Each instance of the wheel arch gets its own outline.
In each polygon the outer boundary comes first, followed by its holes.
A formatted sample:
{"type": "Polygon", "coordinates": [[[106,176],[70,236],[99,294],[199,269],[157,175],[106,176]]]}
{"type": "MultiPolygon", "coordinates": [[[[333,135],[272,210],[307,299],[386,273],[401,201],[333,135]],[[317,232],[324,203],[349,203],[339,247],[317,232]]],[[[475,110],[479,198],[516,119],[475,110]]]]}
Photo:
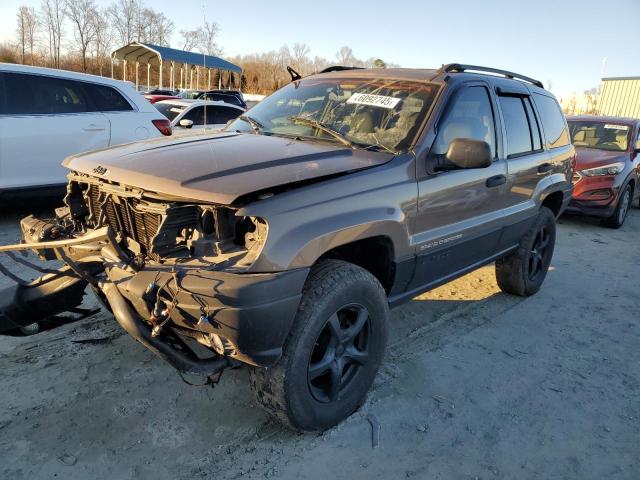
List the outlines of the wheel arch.
{"type": "Polygon", "coordinates": [[[564,200],[564,194],[561,190],[557,190],[552,192],[547,193],[541,203],[541,206],[547,207],[553,212],[556,218],[560,214],[561,210],[564,200]]]}
{"type": "Polygon", "coordinates": [[[396,271],[395,252],[393,242],[391,238],[385,235],[377,235],[364,238],[337,246],[327,251],[318,258],[315,263],[329,259],[342,260],[356,265],[366,270],[374,276],[381,284],[387,294],[391,291],[395,282],[396,271]]]}

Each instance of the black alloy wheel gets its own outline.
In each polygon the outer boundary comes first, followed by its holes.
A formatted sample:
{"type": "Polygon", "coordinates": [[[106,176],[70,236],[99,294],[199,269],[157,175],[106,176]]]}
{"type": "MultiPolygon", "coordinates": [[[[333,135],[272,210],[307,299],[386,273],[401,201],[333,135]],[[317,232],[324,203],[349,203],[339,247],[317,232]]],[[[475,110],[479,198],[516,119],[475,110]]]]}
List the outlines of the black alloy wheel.
{"type": "Polygon", "coordinates": [[[544,224],[543,224],[538,231],[534,240],[529,259],[528,270],[528,276],[530,280],[535,281],[538,276],[544,271],[546,274],[546,261],[548,256],[551,237],[550,233],[544,224]]]}
{"type": "Polygon", "coordinates": [[[348,388],[350,384],[359,373],[368,360],[368,349],[370,324],[368,311],[364,306],[357,304],[350,304],[341,308],[328,319],[316,341],[309,360],[307,373],[309,390],[315,399],[325,403],[337,400],[342,392],[348,388]]]}

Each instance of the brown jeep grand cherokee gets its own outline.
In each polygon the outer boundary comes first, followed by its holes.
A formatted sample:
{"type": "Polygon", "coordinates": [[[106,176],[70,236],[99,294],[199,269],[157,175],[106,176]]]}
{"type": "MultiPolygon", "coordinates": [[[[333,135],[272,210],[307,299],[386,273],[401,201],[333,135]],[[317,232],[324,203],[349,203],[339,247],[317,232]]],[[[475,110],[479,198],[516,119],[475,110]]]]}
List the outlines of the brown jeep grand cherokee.
{"type": "Polygon", "coordinates": [[[570,199],[573,152],[564,118],[554,97],[537,81],[509,72],[455,64],[436,70],[379,69],[373,70],[337,68],[291,82],[229,125],[223,133],[137,143],[67,158],[65,164],[70,170],[66,204],[54,224],[28,217],[21,222],[26,243],[0,248],[5,251],[33,248],[46,258],[60,258],[68,264],[63,271],[0,293],[0,325],[10,329],[79,304],[85,287],[89,285],[128,333],[178,370],[213,377],[229,364],[247,363],[258,402],[296,430],[324,429],[338,423],[361,405],[382,361],[387,335],[389,308],[494,260],[498,283],[505,292],[526,296],[539,290],[553,256],[556,219],[570,199]]]}

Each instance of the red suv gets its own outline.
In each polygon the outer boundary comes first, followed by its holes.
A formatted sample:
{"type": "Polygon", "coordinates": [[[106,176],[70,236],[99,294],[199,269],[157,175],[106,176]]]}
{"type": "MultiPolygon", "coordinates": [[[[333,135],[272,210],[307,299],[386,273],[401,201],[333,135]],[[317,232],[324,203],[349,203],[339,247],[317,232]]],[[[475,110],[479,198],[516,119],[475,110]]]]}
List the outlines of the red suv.
{"type": "Polygon", "coordinates": [[[576,116],[567,118],[573,144],[576,148],[577,161],[573,178],[574,189],[571,203],[567,209],[567,213],[579,213],[603,218],[603,223],[612,228],[622,227],[635,196],[640,192],[638,181],[640,174],[640,139],[639,134],[640,120],[627,118],[596,116],[576,116]]]}

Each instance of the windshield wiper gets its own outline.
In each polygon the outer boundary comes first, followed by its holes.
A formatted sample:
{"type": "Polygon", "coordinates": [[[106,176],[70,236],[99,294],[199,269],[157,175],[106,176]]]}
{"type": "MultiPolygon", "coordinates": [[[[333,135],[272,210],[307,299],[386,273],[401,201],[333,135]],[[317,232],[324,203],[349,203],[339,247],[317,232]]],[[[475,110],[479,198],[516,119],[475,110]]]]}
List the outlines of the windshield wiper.
{"type": "Polygon", "coordinates": [[[260,122],[249,116],[244,114],[237,117],[240,119],[248,123],[251,127],[255,134],[261,134],[264,129],[264,127],[260,122]]]}
{"type": "Polygon", "coordinates": [[[383,144],[378,141],[378,143],[372,144],[368,144],[363,147],[365,149],[374,149],[372,148],[380,149],[384,150],[394,155],[398,155],[400,153],[383,144]]]}
{"type": "Polygon", "coordinates": [[[318,121],[308,118],[297,116],[291,116],[287,118],[294,123],[304,124],[315,128],[324,132],[332,136],[338,140],[345,145],[351,147],[349,148],[354,148],[354,144],[347,138],[342,134],[325,125],[318,121]]]}

